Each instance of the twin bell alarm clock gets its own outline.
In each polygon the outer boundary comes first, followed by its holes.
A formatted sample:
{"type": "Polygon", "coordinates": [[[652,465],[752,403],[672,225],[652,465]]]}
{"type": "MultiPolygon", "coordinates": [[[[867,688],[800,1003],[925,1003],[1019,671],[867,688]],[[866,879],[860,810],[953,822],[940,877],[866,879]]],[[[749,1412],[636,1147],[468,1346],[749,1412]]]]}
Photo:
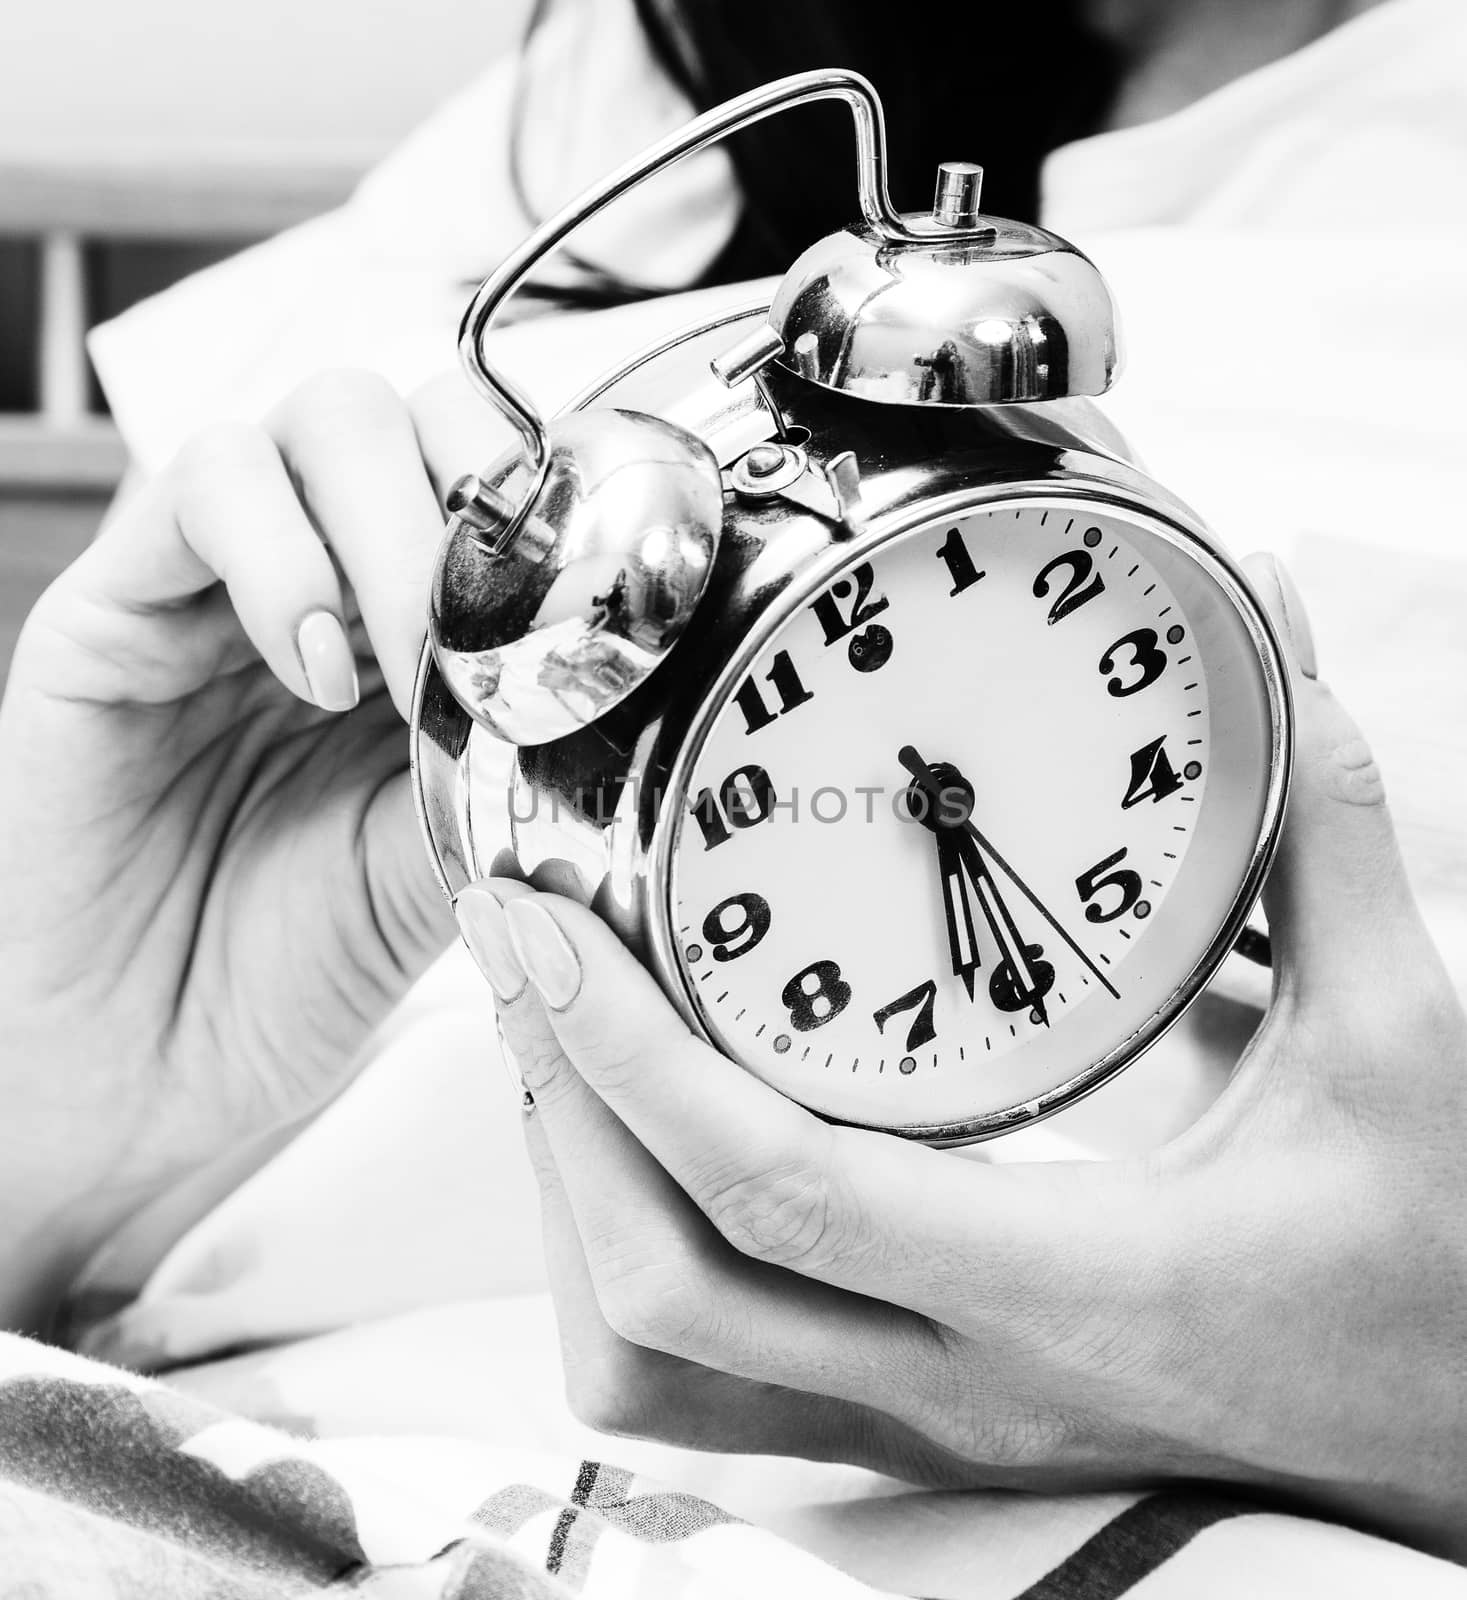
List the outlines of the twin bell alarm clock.
{"type": "Polygon", "coordinates": [[[1059,236],[981,212],[979,167],[945,163],[931,214],[897,214],[886,194],[882,108],[867,80],[844,70],[790,76],[714,109],[601,183],[531,236],[481,287],[466,313],[461,348],[472,381],[518,432],[517,450],[451,489],[411,730],[419,816],[445,892],[504,869],[583,898],[646,964],[691,1028],[768,1084],[825,1118],[941,1145],[981,1140],[1055,1112],[1137,1059],[1197,996],[1243,931],[1276,845],[1291,765],[1290,703],[1279,643],[1243,575],[1194,513],[1144,473],[1090,400],[1112,384],[1121,362],[1116,307],[1095,266],[1059,236]],[[528,271],[584,221],[669,164],[773,113],[827,97],[844,101],[855,120],[859,219],[801,254],[768,302],[714,318],[631,358],[549,423],[492,365],[483,343],[497,311],[528,271]]]}

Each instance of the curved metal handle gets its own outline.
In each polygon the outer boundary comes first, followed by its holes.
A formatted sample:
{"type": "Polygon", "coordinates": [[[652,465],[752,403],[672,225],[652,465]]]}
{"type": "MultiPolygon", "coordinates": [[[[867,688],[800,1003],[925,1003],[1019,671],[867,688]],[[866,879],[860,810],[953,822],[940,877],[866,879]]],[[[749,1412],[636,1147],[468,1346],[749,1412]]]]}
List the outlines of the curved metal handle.
{"type": "MultiPolygon", "coordinates": [[[[893,209],[887,192],[885,135],[882,106],[873,86],[865,77],[842,68],[788,75],[712,109],[621,167],[540,226],[485,279],[464,314],[458,348],[471,382],[516,426],[537,475],[544,465],[547,449],[544,424],[528,398],[490,366],[482,345],[494,317],[531,268],[562,243],[569,234],[641,182],[674,163],[777,112],[824,99],[843,99],[853,112],[857,145],[859,199],[864,218],[883,238],[895,243],[928,242],[934,232],[915,229],[893,209]]],[[[940,228],[943,239],[955,241],[987,234],[988,227],[940,228]]]]}

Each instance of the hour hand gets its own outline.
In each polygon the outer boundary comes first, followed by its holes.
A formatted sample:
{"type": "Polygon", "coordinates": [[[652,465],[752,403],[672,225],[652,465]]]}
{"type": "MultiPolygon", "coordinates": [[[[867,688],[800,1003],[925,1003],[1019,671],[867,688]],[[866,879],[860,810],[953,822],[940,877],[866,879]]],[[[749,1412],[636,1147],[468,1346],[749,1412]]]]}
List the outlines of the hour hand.
{"type": "Polygon", "coordinates": [[[948,831],[937,834],[939,863],[953,974],[962,979],[970,1000],[975,997],[975,973],[981,965],[974,922],[969,877],[956,836],[948,831]]]}
{"type": "Polygon", "coordinates": [[[947,771],[955,780],[954,795],[963,788],[961,777],[953,768],[933,769],[911,745],[900,749],[898,759],[925,797],[923,820],[935,835],[953,975],[961,978],[971,1001],[975,994],[975,974],[980,966],[972,900],[975,885],[964,861],[958,828],[947,823],[945,813],[952,796],[945,793],[938,771],[947,771]]]}

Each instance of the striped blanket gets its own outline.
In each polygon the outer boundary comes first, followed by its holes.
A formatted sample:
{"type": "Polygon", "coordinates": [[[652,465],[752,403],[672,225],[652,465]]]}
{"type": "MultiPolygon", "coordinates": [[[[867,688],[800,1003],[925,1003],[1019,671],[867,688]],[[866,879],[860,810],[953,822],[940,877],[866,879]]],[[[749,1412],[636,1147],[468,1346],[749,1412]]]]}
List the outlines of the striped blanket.
{"type": "Polygon", "coordinates": [[[1467,1572],[1354,1531],[1200,1490],[1039,1498],[995,1492],[927,1493],[852,1469],[681,1452],[593,1436],[567,1416],[551,1383],[556,1341],[540,1295],[443,1307],[176,1372],[166,1383],[10,1336],[0,1337],[0,1597],[170,1596],[177,1600],[250,1600],[331,1592],[421,1600],[725,1600],[752,1595],[827,1600],[902,1594],[940,1600],[1100,1600],[1137,1597],[1467,1595],[1467,1572]]]}

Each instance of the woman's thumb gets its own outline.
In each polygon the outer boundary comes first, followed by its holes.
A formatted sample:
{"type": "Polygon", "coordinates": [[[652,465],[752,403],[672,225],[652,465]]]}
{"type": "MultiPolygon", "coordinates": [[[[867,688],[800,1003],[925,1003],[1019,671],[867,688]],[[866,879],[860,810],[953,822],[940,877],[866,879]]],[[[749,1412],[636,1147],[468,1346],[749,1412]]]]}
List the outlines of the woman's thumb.
{"type": "Polygon", "coordinates": [[[1312,633],[1296,585],[1276,557],[1258,554],[1245,565],[1279,633],[1289,662],[1295,709],[1295,749],[1293,779],[1278,857],[1264,894],[1278,976],[1302,996],[1304,990],[1357,991],[1368,972],[1376,977],[1395,960],[1406,956],[1425,935],[1403,867],[1379,769],[1360,728],[1327,685],[1318,680],[1312,633]]]}

